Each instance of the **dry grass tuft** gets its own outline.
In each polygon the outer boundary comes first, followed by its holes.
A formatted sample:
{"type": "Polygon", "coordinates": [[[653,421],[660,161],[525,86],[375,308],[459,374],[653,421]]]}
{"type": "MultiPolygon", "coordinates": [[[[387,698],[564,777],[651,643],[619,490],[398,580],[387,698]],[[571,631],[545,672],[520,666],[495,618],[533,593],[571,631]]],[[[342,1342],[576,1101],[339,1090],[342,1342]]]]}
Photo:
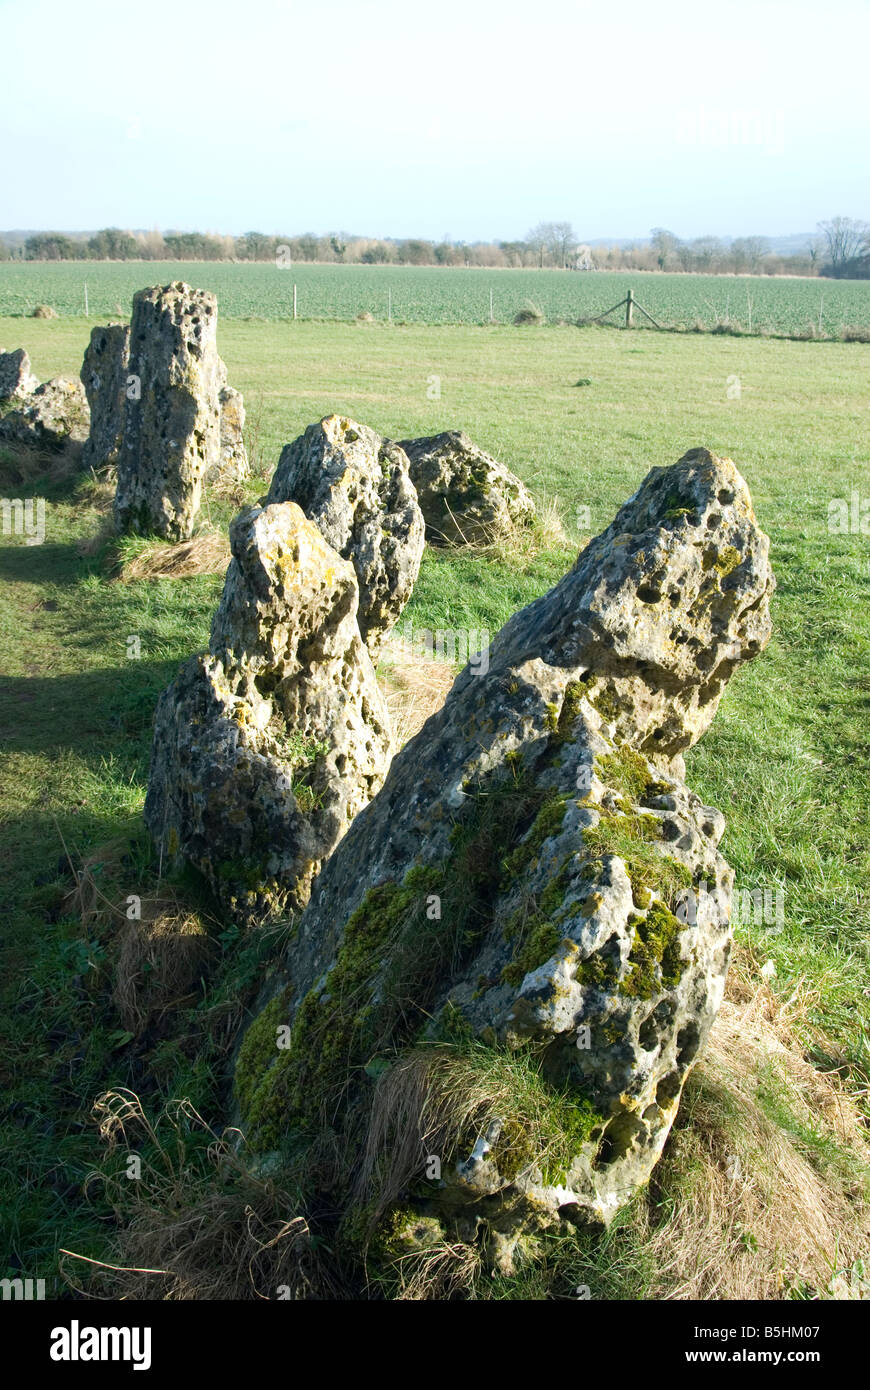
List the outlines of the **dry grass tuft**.
{"type": "Polygon", "coordinates": [[[515,326],[540,326],[546,323],[546,317],[540,306],[531,301],[527,301],[526,305],[517,312],[512,321],[515,326]]]}
{"type": "Polygon", "coordinates": [[[391,717],[397,749],[401,747],[420,730],[427,719],[441,708],[453,684],[459,668],[452,663],[431,658],[415,652],[410,644],[393,633],[387,639],[383,647],[378,668],[378,679],[387,701],[391,717]]]}
{"type": "Polygon", "coordinates": [[[32,484],[53,486],[64,482],[81,468],[81,448],[73,444],[58,449],[38,448],[0,439],[0,487],[5,492],[32,484]]]}
{"type": "MultiPolygon", "coordinates": [[[[529,523],[509,522],[498,526],[494,525],[478,539],[456,541],[445,538],[438,546],[439,550],[454,551],[462,555],[492,559],[505,563],[517,564],[532,560],[542,553],[571,546],[561,515],[558,498],[549,498],[545,494],[537,505],[536,515],[529,523]]],[[[454,518],[457,529],[461,529],[459,521],[454,518]]]]}
{"type": "Polygon", "coordinates": [[[194,988],[206,969],[213,952],[213,946],[200,917],[169,896],[141,899],[141,919],[126,920],[117,940],[114,976],[113,1001],[124,1027],[138,1037],[151,1026],[160,1027],[164,1017],[194,998],[194,988]]]}
{"type": "MultiPolygon", "coordinates": [[[[322,1258],[306,1220],[294,1210],[295,1197],[267,1178],[257,1178],[247,1171],[235,1151],[236,1130],[217,1135],[187,1100],[169,1102],[153,1124],[133,1091],[114,1090],[98,1098],[93,1112],[108,1151],[105,1168],[90,1174],[85,1188],[102,1183],[121,1227],[118,1265],[85,1265],[93,1278],[88,1293],[113,1299],[214,1300],[292,1299],[307,1300],[341,1296],[342,1289],[328,1262],[322,1258]],[[142,1164],[140,1181],[128,1181],[124,1166],[127,1153],[139,1154],[142,1164]]],[[[62,1269],[73,1288],[82,1266],[64,1262],[62,1269]]],[[[67,1261],[76,1259],[74,1252],[63,1251],[67,1261]]]]}
{"type": "Polygon", "coordinates": [[[63,911],[76,914],[87,933],[96,929],[109,942],[114,981],[112,998],[124,1028],[139,1037],[148,1027],[160,1025],[165,1017],[190,999],[213,954],[213,945],[200,914],[193,912],[175,892],[165,886],[153,895],[131,899],[122,885],[130,880],[131,840],[118,839],[98,848],[82,860],[80,867],[74,870],[75,884],[64,900],[63,911]],[[139,915],[131,920],[127,913],[135,907],[139,915]]]}
{"type": "Polygon", "coordinates": [[[131,848],[129,838],[118,838],[98,847],[82,859],[78,868],[70,861],[70,867],[76,884],[63,899],[62,912],[76,914],[84,928],[126,919],[125,909],[116,902],[117,884],[121,881],[131,848]]]}
{"type": "Polygon", "coordinates": [[[864,1189],[870,1152],[860,1114],[834,1074],[819,1073],[805,1058],[795,1030],[809,997],[799,988],[782,1004],[758,975],[748,951],[737,951],[724,1001],[705,1050],[686,1087],[678,1119],[653,1180],[658,1205],[647,1209],[644,1247],[657,1276],[646,1297],[676,1299],[778,1299],[792,1292],[842,1296],[842,1269],[848,1269],[870,1249],[870,1222],[864,1189]],[[652,1224],[653,1211],[669,1213],[663,1223],[652,1224]]]}
{"type": "Polygon", "coordinates": [[[480,1247],[463,1242],[452,1243],[443,1242],[426,1249],[410,1252],[393,1258],[392,1271],[398,1281],[397,1301],[446,1301],[456,1298],[467,1298],[481,1272],[482,1260],[480,1247]]]}
{"type": "Polygon", "coordinates": [[[173,544],[154,539],[143,542],[129,559],[122,561],[117,578],[124,583],[165,578],[174,579],[211,574],[223,574],[231,557],[228,537],[221,533],[208,533],[189,540],[173,544]]]}

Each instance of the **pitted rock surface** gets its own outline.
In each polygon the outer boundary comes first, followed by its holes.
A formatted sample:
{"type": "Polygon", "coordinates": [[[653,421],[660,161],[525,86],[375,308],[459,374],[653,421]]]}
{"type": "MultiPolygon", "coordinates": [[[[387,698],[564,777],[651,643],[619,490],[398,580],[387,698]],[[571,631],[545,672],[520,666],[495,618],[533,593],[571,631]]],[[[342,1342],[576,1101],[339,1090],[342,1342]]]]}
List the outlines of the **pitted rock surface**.
{"type": "Polygon", "coordinates": [[[486,544],[497,540],[514,528],[529,524],[536,514],[534,502],[521,480],[502,464],[477,446],[461,431],[449,431],[435,436],[402,441],[400,446],[408,457],[411,477],[425,518],[427,539],[434,544],[486,544]]]}
{"type": "Polygon", "coordinates": [[[31,372],[29,356],[24,348],[8,352],[0,351],[0,402],[12,400],[25,400],[35,390],[39,383],[35,375],[31,372]]]}
{"type": "Polygon", "coordinates": [[[213,294],[176,281],[164,288],[156,287],[138,292],[133,298],[128,374],[132,380],[125,403],[123,440],[118,465],[118,484],[113,511],[118,532],[152,533],[172,541],[187,539],[192,535],[206,474],[219,463],[221,364],[216,347],[217,301],[213,294]]]}
{"type": "Polygon", "coordinates": [[[424,521],[408,471],[408,462],[401,448],[348,418],[332,415],[309,427],[301,437],[283,449],[268,495],[267,502],[295,501],[318,526],[328,543],[355,567],[360,589],[359,626],[364,639],[374,657],[408,601],[419,572],[425,541],[424,521]]]}
{"type": "Polygon", "coordinates": [[[212,626],[208,653],[190,660],[158,702],[145,816],[165,862],[184,858],[201,870],[230,911],[246,922],[304,905],[319,866],[384,779],[391,751],[387,708],[356,624],[357,586],[352,566],[337,555],[294,503],[245,510],[231,525],[232,558],[212,626]]]}
{"type": "Polygon", "coordinates": [[[123,437],[129,359],[130,327],[124,324],[112,323],[93,328],[80,373],[90,409],[90,433],[84,446],[82,463],[96,471],[117,464],[123,437]]]}
{"type": "Polygon", "coordinates": [[[244,428],[246,415],[242,393],[225,384],[221,388],[219,395],[220,409],[220,460],[206,475],[206,482],[242,483],[250,475],[250,467],[244,440],[244,428]]]}
{"type": "Polygon", "coordinates": [[[655,468],[556,587],[513,617],[494,640],[487,671],[465,667],[442,708],[395,758],[382,791],[357,819],[323,869],[291,945],[274,1005],[293,1028],[289,1055],[266,1055],[259,1077],[240,1076],[241,1124],[265,1150],[296,1123],[312,1067],[312,1037],[323,1056],[337,1037],[342,1060],[342,1111],[357,1148],[364,1148],[371,1104],[421,1042],[462,1031],[485,1046],[513,1051],[533,1044],[548,1081],[596,1118],[555,1177],[535,1155],[508,1165],[483,1132],[444,1172],[428,1200],[404,1191],[401,1199],[440,1222],[449,1239],[467,1239],[481,1217],[508,1247],[518,1234],[581,1212],[605,1222],[647,1181],[673,1123],[686,1075],[704,1043],[721,1000],[729,956],[732,873],[717,850],[725,819],[685,786],[682,752],[704,733],[733,670],[762,651],[770,635],[768,541],[757,526],[747,486],[733,463],[697,448],[671,468],[655,468]],[[395,910],[413,927],[415,988],[395,1017],[395,910]],[[446,954],[427,907],[433,892],[443,893],[444,912],[464,910],[462,936],[446,954]],[[352,990],[355,1014],[340,1016],[339,1001],[368,941],[370,974],[352,990]],[[390,1046],[377,1066],[377,1042],[386,1036],[390,1046]],[[390,919],[380,950],[378,923],[390,919]]]}
{"type": "Polygon", "coordinates": [[[89,432],[89,410],[83,387],[79,381],[58,376],[40,384],[29,394],[23,397],[17,408],[5,412],[0,419],[0,438],[38,450],[80,452],[89,432]]]}

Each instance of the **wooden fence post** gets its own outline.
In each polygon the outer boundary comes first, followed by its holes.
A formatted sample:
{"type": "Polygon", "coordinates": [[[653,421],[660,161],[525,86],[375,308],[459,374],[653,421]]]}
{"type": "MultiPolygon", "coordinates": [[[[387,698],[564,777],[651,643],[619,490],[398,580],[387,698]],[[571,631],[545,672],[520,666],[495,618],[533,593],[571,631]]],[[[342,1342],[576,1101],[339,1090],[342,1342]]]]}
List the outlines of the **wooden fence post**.
{"type": "Polygon", "coordinates": [[[628,289],[625,303],[626,307],[625,318],[625,328],[631,328],[633,315],[633,294],[631,289],[628,289]]]}

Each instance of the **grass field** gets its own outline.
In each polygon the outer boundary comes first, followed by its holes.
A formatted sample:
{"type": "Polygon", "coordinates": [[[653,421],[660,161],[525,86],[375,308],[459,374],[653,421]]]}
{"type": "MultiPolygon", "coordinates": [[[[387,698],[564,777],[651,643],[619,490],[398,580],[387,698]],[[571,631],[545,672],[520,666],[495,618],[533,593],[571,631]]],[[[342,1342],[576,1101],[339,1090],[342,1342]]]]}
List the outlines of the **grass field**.
{"type": "Polygon", "coordinates": [[[0,263],[0,315],[27,315],[37,303],[48,303],[63,317],[83,314],[86,284],[89,312],[96,321],[129,314],[132,294],[142,286],[180,279],[217,293],[221,318],[289,319],[293,314],[293,287],[295,282],[300,319],[353,319],[362,313],[409,324],[485,324],[490,320],[490,291],[495,323],[508,324],[529,301],[538,305],[549,321],[575,321],[601,314],[618,302],[630,286],[641,304],[663,325],[683,327],[731,322],[750,332],[837,337],[844,327],[870,329],[870,282],[683,274],[579,273],[553,271],[315,265],[154,263],[0,263]]]}
{"type": "MultiPolygon", "coordinates": [[[[828,534],[829,500],[870,494],[870,456],[864,424],[870,404],[870,347],[857,344],[619,334],[554,326],[523,333],[498,328],[246,320],[246,313],[278,319],[276,288],[286,295],[286,272],[246,268],[234,314],[223,302],[236,267],[216,267],[196,281],[221,287],[223,316],[218,340],[233,384],[244,391],[255,470],[248,497],[260,496],[282,445],[326,412],[338,410],[395,438],[460,427],[520,474],[540,501],[557,501],[570,542],[518,561],[428,553],[407,616],[419,626],[496,628],[563,574],[586,535],[577,529],[578,508],[589,507],[595,534],[648,471],[701,444],[734,458],[750,485],[760,524],[772,538],[774,636],[765,655],[733,679],[709,734],[687,759],[690,785],[729,819],[722,848],[742,887],[784,889],[783,929],[740,928],[750,984],[788,1012],[805,1058],[823,1073],[834,1069],[867,1123],[868,1107],[868,957],[870,842],[870,536],[828,534]],[[757,973],[767,960],[777,971],[768,987],[757,973]]],[[[95,1096],[113,1085],[132,1087],[153,1109],[183,1094],[212,1122],[220,1118],[225,1066],[218,1023],[266,969],[270,942],[243,941],[225,921],[208,926],[218,965],[189,984],[185,1030],[134,1035],[109,998],[118,928],[72,908],[70,867],[109,842],[124,849],[116,867],[94,870],[138,886],[150,871],[140,824],[154,703],[181,660],[205,644],[221,577],[118,583],[103,551],[82,556],[79,543],[98,532],[106,502],[99,489],[67,481],[22,481],[7,458],[1,490],[7,495],[48,497],[47,538],[41,547],[0,536],[0,696],[3,937],[0,967],[0,1078],[7,1116],[0,1168],[1,1274],[44,1277],[57,1292],[84,1275],[58,1248],[112,1261],[113,1197],[104,1180],[85,1185],[104,1157],[89,1111],[95,1096]],[[125,657],[130,633],[141,637],[141,661],[125,657]]],[[[594,1284],[593,1297],[680,1296],[643,1252],[650,1229],[679,1197],[695,1098],[670,1142],[643,1222],[635,1210],[603,1242],[587,1241],[572,1252],[570,1277],[594,1284]]],[[[67,314],[55,322],[0,318],[0,343],[27,348],[38,376],[78,372],[91,324],[70,314],[79,267],[0,267],[0,305],[10,308],[10,293],[37,294],[67,314]],[[20,269],[50,277],[36,284],[11,276],[20,269]]],[[[867,1182],[859,1162],[765,1082],[758,1100],[825,1181],[867,1182]]],[[[145,284],[142,267],[109,266],[92,283],[92,309],[109,312],[100,299],[145,284]]],[[[236,505],[212,495],[204,520],[225,529],[236,505]]],[[[447,284],[512,284],[512,278],[459,272],[447,284]]],[[[500,1288],[495,1297],[544,1297],[528,1285],[500,1288]]],[[[781,1291],[800,1293],[784,1249],[781,1291]]],[[[748,1250],[763,1237],[750,1229],[733,1237],[748,1250]]],[[[589,279],[556,276],[575,294],[589,279]]],[[[604,298],[623,292],[608,275],[604,298]]],[[[757,285],[775,294],[802,286],[757,285]]],[[[364,283],[389,283],[379,270],[364,283]]],[[[424,286],[439,272],[416,272],[424,286]]]]}

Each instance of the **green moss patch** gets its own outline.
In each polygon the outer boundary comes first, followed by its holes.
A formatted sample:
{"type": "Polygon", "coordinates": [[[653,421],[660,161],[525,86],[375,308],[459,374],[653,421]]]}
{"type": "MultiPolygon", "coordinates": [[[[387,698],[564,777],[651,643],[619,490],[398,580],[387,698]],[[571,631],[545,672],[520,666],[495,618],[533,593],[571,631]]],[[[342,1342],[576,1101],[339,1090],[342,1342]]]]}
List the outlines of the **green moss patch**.
{"type": "Polygon", "coordinates": [[[680,956],[680,936],[683,926],[675,915],[660,903],[652,903],[646,916],[630,919],[635,929],[634,938],[628,963],[628,971],[620,986],[620,990],[623,994],[642,999],[649,999],[666,989],[674,988],[679,983],[687,963],[680,956]]]}
{"type": "Polygon", "coordinates": [[[596,770],[602,781],[608,786],[620,791],[632,801],[639,802],[645,794],[650,784],[650,775],[646,759],[627,744],[623,744],[611,754],[602,755],[596,758],[596,770]]]}
{"type": "Polygon", "coordinates": [[[274,1148],[279,1134],[295,1121],[312,1130],[339,1111],[351,1090],[370,1086],[373,1060],[397,1055],[427,1025],[435,998],[491,925],[493,899],[500,887],[506,859],[541,805],[543,793],[527,784],[516,769],[509,778],[469,794],[469,811],[452,827],[449,853],[439,864],[413,867],[400,883],[388,882],[371,889],[347,922],[335,963],[322,986],[307,993],[294,1019],[290,1047],[267,1066],[257,1085],[248,1074],[238,1092],[248,1139],[257,1148],[274,1148]]]}
{"type": "Polygon", "coordinates": [[[688,868],[659,849],[662,837],[660,820],[648,813],[612,814],[602,812],[598,825],[583,830],[583,838],[591,854],[598,858],[611,854],[622,859],[631,882],[635,904],[646,907],[655,893],[671,906],[677,892],[692,885],[692,877],[688,868]]]}

